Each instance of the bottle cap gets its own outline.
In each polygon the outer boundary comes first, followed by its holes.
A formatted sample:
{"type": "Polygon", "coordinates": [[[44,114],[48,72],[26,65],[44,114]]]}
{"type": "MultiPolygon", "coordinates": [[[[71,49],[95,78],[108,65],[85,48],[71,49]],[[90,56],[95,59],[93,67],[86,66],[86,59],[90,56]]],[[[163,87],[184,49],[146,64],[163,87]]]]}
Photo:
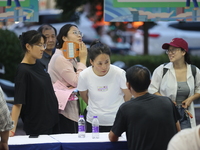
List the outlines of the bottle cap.
{"type": "Polygon", "coordinates": [[[81,115],[79,116],[83,118],[83,115],[81,115]]]}
{"type": "Polygon", "coordinates": [[[93,118],[97,118],[97,116],[93,116],[93,118]]]}

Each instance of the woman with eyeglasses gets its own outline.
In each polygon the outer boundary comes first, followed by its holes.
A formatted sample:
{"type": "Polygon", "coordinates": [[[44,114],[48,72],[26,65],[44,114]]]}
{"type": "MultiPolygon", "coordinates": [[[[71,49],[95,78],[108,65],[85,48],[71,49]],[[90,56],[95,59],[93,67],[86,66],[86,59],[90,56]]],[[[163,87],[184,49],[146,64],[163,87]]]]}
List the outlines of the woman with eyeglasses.
{"type": "MultiPolygon", "coordinates": [[[[64,86],[65,89],[66,87],[66,92],[68,92],[69,97],[66,96],[66,100],[63,104],[58,96],[57,96],[59,103],[59,109],[60,127],[61,133],[77,133],[78,128],[78,124],[77,122],[79,118],[79,107],[78,98],[75,91],[73,92],[69,90],[77,87],[78,80],[79,74],[82,71],[86,68],[87,53],[87,49],[85,44],[84,44],[82,40],[83,34],[79,30],[77,26],[73,24],[66,24],[61,28],[59,33],[57,37],[57,41],[58,43],[57,48],[54,54],[51,59],[48,67],[48,71],[51,77],[53,84],[59,84],[59,86],[64,86]],[[63,45],[66,41],[74,42],[78,44],[79,46],[79,59],[73,58],[66,58],[64,54],[64,50],[63,45]]],[[[67,47],[66,51],[69,51],[69,47],[67,47]]]]}
{"type": "Polygon", "coordinates": [[[200,97],[200,73],[199,69],[195,66],[191,64],[188,52],[188,44],[184,39],[180,38],[175,38],[169,43],[163,43],[162,48],[166,50],[166,54],[168,55],[170,62],[166,64],[163,64],[156,68],[153,73],[151,83],[148,89],[150,93],[169,97],[175,104],[180,114],[181,119],[179,120],[181,127],[181,129],[188,128],[196,126],[194,107],[193,101],[200,97]]]}
{"type": "Polygon", "coordinates": [[[18,121],[19,115],[23,122],[23,128],[27,135],[31,135],[52,134],[59,133],[58,118],[59,120],[58,108],[58,104],[56,96],[54,92],[52,84],[51,79],[44,66],[38,59],[41,59],[46,46],[46,38],[40,32],[33,30],[22,33],[19,38],[20,40],[21,46],[24,52],[24,56],[20,64],[18,65],[15,78],[15,87],[14,104],[12,108],[12,112],[11,115],[14,122],[14,128],[10,132],[10,136],[14,136],[16,129],[18,121]]]}

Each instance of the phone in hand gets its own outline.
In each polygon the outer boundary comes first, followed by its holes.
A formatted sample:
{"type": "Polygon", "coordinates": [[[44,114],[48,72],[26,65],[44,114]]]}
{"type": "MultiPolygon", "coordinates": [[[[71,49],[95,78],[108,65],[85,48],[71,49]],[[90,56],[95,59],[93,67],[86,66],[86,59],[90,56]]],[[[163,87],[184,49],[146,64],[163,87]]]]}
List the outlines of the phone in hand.
{"type": "Polygon", "coordinates": [[[65,41],[63,44],[62,48],[63,54],[66,59],[71,59],[75,58],[79,56],[79,43],[78,43],[71,41],[65,41]]]}

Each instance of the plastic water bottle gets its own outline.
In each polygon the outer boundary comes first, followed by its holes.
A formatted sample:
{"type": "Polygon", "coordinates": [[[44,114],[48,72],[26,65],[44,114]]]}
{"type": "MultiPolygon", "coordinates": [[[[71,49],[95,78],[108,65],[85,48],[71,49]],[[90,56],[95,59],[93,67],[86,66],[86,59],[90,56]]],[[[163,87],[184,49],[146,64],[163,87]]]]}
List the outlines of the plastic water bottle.
{"type": "Polygon", "coordinates": [[[94,139],[98,139],[99,137],[99,122],[97,116],[94,116],[92,122],[92,138],[94,139]]]}
{"type": "Polygon", "coordinates": [[[85,120],[83,116],[84,115],[80,115],[80,117],[78,121],[78,137],[81,138],[85,138],[85,120]]]}

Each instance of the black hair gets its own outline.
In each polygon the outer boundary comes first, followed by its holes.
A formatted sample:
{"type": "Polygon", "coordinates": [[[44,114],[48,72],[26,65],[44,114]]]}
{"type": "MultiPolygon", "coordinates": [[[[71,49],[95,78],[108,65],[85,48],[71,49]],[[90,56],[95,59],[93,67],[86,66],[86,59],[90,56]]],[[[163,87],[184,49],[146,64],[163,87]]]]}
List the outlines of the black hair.
{"type": "Polygon", "coordinates": [[[143,92],[147,90],[150,84],[151,77],[151,73],[150,73],[149,69],[144,66],[140,65],[135,65],[133,66],[128,69],[127,69],[126,73],[127,83],[128,81],[130,85],[134,91],[139,92],[143,92]]]}
{"type": "Polygon", "coordinates": [[[19,37],[21,45],[22,48],[25,53],[27,51],[26,46],[27,42],[29,45],[38,44],[40,41],[42,37],[44,39],[44,43],[46,43],[46,37],[41,33],[35,30],[29,30],[31,31],[23,32],[19,37]]]}
{"type": "Polygon", "coordinates": [[[41,33],[45,30],[47,30],[54,29],[55,33],[55,35],[57,35],[57,31],[55,27],[54,27],[50,24],[43,24],[36,30],[41,33]]]}
{"type": "Polygon", "coordinates": [[[185,61],[189,64],[191,64],[190,56],[188,52],[186,51],[184,50],[186,49],[181,48],[181,51],[185,51],[185,56],[184,57],[185,61]]]}
{"type": "Polygon", "coordinates": [[[105,54],[109,55],[110,58],[111,53],[110,49],[107,45],[102,43],[98,40],[94,40],[90,45],[89,51],[88,55],[89,53],[89,59],[91,59],[91,61],[95,61],[94,60],[97,56],[101,54],[105,54]]]}
{"type": "Polygon", "coordinates": [[[71,27],[74,26],[78,28],[76,25],[72,24],[67,24],[65,25],[61,28],[57,37],[58,45],[57,43],[57,48],[60,48],[58,49],[62,48],[62,46],[64,42],[62,38],[64,37],[62,36],[66,36],[67,38],[68,34],[68,33],[71,27]]]}

